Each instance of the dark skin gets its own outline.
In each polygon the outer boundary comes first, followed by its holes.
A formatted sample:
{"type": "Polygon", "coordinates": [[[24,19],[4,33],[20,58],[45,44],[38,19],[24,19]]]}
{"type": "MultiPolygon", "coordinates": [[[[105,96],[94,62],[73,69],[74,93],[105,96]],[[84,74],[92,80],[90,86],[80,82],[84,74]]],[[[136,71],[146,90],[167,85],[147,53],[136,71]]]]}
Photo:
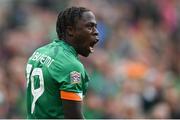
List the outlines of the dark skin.
{"type": "Polygon", "coordinates": [[[67,100],[63,99],[62,102],[64,113],[64,118],[67,119],[84,119],[84,117],[82,113],[82,102],[80,101],[67,100]]]}
{"type": "Polygon", "coordinates": [[[92,51],[88,48],[91,46],[93,48],[95,44],[99,41],[97,27],[97,25],[94,14],[90,11],[86,12],[84,12],[81,19],[76,22],[78,23],[74,26],[68,26],[67,29],[66,39],[65,37],[66,42],[67,42],[74,47],[78,54],[79,54],[85,57],[89,56],[89,55],[92,51]]]}
{"type": "MultiPolygon", "coordinates": [[[[98,37],[97,25],[94,14],[90,11],[86,12],[85,11],[82,15],[82,18],[79,20],[77,20],[77,24],[74,26],[68,26],[67,28],[67,32],[64,39],[67,43],[74,47],[77,53],[85,57],[89,56],[89,54],[93,52],[93,48],[94,46],[98,41],[99,40],[98,37]]],[[[64,111],[64,115],[66,119],[82,119],[84,118],[82,112],[82,101],[77,101],[67,100],[63,99],[62,102],[64,111]]]]}

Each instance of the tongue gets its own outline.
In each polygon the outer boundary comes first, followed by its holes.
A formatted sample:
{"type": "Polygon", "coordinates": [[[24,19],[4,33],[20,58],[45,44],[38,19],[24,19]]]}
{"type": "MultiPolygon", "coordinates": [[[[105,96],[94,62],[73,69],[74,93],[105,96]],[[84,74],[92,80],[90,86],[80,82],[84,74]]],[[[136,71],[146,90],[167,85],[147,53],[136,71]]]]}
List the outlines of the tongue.
{"type": "Polygon", "coordinates": [[[89,47],[91,53],[95,52],[94,51],[94,48],[93,47],[89,47]]]}

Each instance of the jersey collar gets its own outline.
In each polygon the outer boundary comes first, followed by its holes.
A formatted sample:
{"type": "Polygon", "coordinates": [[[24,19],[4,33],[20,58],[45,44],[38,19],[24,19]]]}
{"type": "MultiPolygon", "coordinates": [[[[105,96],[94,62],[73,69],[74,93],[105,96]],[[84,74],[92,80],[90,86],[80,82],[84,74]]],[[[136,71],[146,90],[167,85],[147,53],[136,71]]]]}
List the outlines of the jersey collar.
{"type": "Polygon", "coordinates": [[[65,47],[69,49],[72,54],[73,52],[73,55],[77,57],[78,55],[75,49],[73,48],[75,47],[73,47],[63,40],[55,39],[54,41],[58,43],[60,43],[64,45],[65,47]]]}

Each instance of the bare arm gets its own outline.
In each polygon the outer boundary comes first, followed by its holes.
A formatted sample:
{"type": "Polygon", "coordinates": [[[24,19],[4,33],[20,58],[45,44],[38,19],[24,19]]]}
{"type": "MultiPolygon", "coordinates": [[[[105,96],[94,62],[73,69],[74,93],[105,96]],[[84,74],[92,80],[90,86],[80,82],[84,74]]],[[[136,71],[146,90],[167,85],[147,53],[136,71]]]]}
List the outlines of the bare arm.
{"type": "Polygon", "coordinates": [[[64,115],[65,119],[83,119],[84,118],[82,112],[82,102],[80,101],[68,100],[62,99],[63,109],[64,111],[64,115]]]}

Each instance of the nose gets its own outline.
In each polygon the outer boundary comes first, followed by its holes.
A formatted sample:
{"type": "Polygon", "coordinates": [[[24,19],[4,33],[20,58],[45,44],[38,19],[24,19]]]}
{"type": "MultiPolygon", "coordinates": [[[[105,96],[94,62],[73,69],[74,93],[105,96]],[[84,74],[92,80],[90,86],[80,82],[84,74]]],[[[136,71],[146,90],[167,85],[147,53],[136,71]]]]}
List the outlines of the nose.
{"type": "Polygon", "coordinates": [[[99,33],[99,32],[96,27],[93,32],[93,35],[97,37],[98,37],[99,33]]]}
{"type": "Polygon", "coordinates": [[[93,35],[96,39],[95,40],[96,44],[99,40],[99,36],[98,38],[99,34],[99,30],[98,32],[97,28],[94,28],[93,35]]]}

